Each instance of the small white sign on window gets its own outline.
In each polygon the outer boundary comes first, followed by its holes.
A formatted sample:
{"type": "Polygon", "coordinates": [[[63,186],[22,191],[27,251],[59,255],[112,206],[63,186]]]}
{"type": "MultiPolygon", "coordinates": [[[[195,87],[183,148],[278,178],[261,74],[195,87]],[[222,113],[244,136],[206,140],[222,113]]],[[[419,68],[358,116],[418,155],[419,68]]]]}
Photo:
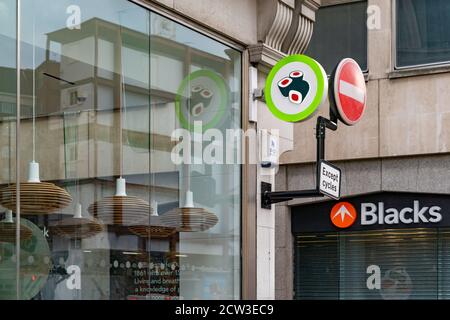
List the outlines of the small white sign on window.
{"type": "Polygon", "coordinates": [[[341,175],[341,170],[337,167],[325,161],[320,161],[320,171],[319,190],[321,193],[326,195],[334,199],[338,200],[340,197],[341,175]]]}

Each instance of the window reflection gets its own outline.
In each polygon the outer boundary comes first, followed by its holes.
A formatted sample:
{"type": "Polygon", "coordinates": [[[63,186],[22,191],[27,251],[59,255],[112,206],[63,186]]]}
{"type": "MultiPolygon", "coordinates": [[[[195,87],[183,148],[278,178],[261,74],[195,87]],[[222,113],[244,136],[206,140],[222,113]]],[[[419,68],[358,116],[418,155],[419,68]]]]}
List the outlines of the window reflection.
{"type": "MultiPolygon", "coordinates": [[[[37,248],[28,251],[25,240],[21,245],[21,298],[28,299],[235,299],[240,297],[240,165],[213,164],[175,165],[170,156],[176,142],[171,139],[172,131],[184,127],[176,111],[182,85],[193,73],[208,72],[221,83],[220,99],[209,107],[204,104],[206,119],[214,118],[213,110],[219,111],[220,121],[214,121],[212,127],[221,130],[240,128],[240,52],[125,0],[105,1],[75,1],[81,10],[81,23],[78,29],[67,29],[67,6],[75,4],[60,0],[57,5],[46,0],[27,1],[23,4],[23,55],[22,74],[21,163],[17,164],[13,158],[15,90],[7,79],[15,74],[14,63],[7,55],[0,58],[0,98],[1,110],[0,129],[4,134],[0,140],[4,165],[0,173],[1,183],[5,188],[15,183],[13,174],[16,164],[20,166],[25,181],[32,154],[33,117],[35,121],[36,159],[40,165],[40,181],[54,183],[68,192],[73,200],[68,206],[47,214],[23,213],[21,223],[34,231],[37,248]],[[199,212],[209,212],[217,219],[195,232],[185,232],[178,223],[170,224],[169,214],[187,207],[195,224],[199,212]],[[117,180],[121,175],[126,181],[126,199],[133,199],[131,206],[123,203],[94,208],[98,204],[116,195],[117,180]],[[32,111],[33,90],[33,71],[35,76],[35,118],[32,111]],[[122,218],[118,222],[106,215],[118,211],[122,218]],[[138,221],[135,214],[138,210],[146,220],[138,221]],[[33,51],[36,68],[32,68],[33,51]]],[[[0,277],[0,299],[15,299],[15,277],[0,277]]],[[[8,244],[0,243],[0,270],[16,274],[12,255],[8,256],[8,244]]],[[[8,32],[13,26],[1,33],[1,43],[14,48],[15,40],[8,32]]],[[[15,3],[8,0],[7,4],[13,11],[15,3]]],[[[182,93],[185,102],[193,97],[182,93]]],[[[191,113],[185,121],[192,123],[191,113]]],[[[204,96],[213,95],[205,89],[204,96]]]]}

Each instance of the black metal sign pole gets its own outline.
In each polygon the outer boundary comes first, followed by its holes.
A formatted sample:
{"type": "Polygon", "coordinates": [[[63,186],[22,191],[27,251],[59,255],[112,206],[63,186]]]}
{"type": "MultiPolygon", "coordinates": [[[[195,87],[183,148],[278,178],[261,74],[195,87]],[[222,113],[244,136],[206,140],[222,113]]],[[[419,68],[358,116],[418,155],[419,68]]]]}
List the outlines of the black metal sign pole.
{"type": "Polygon", "coordinates": [[[317,146],[316,173],[316,184],[317,190],[319,190],[320,170],[320,162],[325,159],[325,144],[326,128],[327,128],[333,131],[337,131],[337,119],[334,114],[330,109],[330,120],[320,116],[317,118],[316,131],[317,146]]]}
{"type": "Polygon", "coordinates": [[[325,134],[327,128],[333,131],[337,130],[337,118],[334,113],[330,109],[330,120],[320,116],[317,118],[316,131],[316,139],[317,143],[316,150],[316,185],[315,189],[308,190],[282,191],[272,192],[270,184],[263,182],[261,184],[261,207],[263,208],[270,209],[272,204],[291,200],[296,198],[315,197],[321,197],[324,195],[319,191],[320,177],[320,163],[325,157],[325,134]]]}

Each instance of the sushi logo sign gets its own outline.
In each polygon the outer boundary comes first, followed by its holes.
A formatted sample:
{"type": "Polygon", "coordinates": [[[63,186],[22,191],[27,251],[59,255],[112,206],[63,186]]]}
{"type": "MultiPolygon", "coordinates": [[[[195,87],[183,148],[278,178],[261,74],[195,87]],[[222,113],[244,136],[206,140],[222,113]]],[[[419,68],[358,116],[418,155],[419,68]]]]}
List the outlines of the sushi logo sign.
{"type": "Polygon", "coordinates": [[[328,85],[327,76],[322,66],[316,60],[304,55],[293,55],[280,60],[274,67],[269,74],[266,82],[265,91],[265,97],[268,108],[279,119],[289,122],[295,122],[302,121],[310,117],[325,100],[328,92],[328,85]]]}
{"type": "Polygon", "coordinates": [[[208,88],[204,88],[200,85],[197,85],[191,88],[191,101],[193,102],[189,107],[189,111],[190,115],[195,117],[203,113],[210,105],[213,94],[208,88]]]}
{"type": "Polygon", "coordinates": [[[289,75],[289,77],[286,77],[279,81],[278,86],[281,92],[284,97],[288,97],[290,102],[296,104],[301,104],[304,99],[307,95],[309,91],[309,84],[303,79],[304,75],[303,72],[296,70],[298,71],[292,71],[289,75]]]}
{"type": "Polygon", "coordinates": [[[190,131],[195,131],[194,122],[201,122],[203,130],[207,130],[213,128],[220,128],[221,124],[225,122],[225,111],[229,106],[229,98],[230,92],[225,81],[221,76],[214,72],[209,70],[198,70],[188,75],[181,83],[178,89],[175,101],[175,108],[177,117],[182,127],[190,131]]]}

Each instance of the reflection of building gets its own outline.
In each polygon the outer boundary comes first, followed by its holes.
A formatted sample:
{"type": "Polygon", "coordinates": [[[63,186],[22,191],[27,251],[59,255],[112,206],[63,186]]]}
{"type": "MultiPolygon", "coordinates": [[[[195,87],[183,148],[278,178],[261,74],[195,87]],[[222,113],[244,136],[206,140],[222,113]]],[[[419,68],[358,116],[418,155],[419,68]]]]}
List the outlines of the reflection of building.
{"type": "MultiPolygon", "coordinates": [[[[80,33],[73,37],[73,32],[64,29],[50,33],[48,39],[48,48],[58,47],[61,52],[58,63],[60,67],[56,74],[50,74],[55,78],[60,78],[60,113],[64,118],[64,132],[65,138],[64,151],[67,177],[78,176],[85,164],[79,163],[83,158],[88,159],[88,176],[95,177],[95,181],[106,173],[117,172],[119,149],[114,139],[120,118],[117,110],[120,106],[121,74],[123,69],[126,90],[122,114],[125,130],[124,170],[128,177],[129,190],[146,198],[150,189],[153,199],[158,201],[160,215],[178,205],[179,175],[175,166],[171,165],[170,152],[174,144],[170,140],[170,134],[177,126],[175,118],[173,104],[178,83],[185,77],[186,70],[178,68],[184,63],[188,65],[198,62],[198,68],[208,64],[221,72],[229,63],[225,60],[220,61],[216,57],[157,36],[150,37],[153,64],[149,54],[148,34],[138,32],[98,19],[92,19],[82,24],[80,33]],[[79,139],[79,130],[87,125],[88,134],[79,139]],[[160,126],[151,119],[166,119],[165,126],[160,126]],[[164,76],[168,70],[172,70],[170,78],[164,76]],[[148,177],[141,175],[149,172],[152,176],[148,177]],[[179,65],[173,65],[173,61],[180,61],[179,65]],[[186,56],[191,57],[192,61],[186,60],[186,56]],[[167,55],[171,55],[171,59],[167,61],[167,55]]],[[[189,259],[201,263],[204,253],[217,259],[228,249],[220,248],[228,235],[220,236],[220,230],[226,231],[227,217],[223,216],[215,233],[219,240],[205,242],[203,237],[183,236],[184,253],[189,255],[189,259]]],[[[165,239],[160,240],[152,238],[142,249],[163,253],[161,263],[179,262],[179,258],[176,254],[180,246],[167,246],[165,239]],[[175,260],[167,260],[163,255],[169,255],[175,260]]],[[[122,250],[133,251],[133,245],[125,245],[121,238],[130,236],[125,233],[108,244],[118,249],[117,244],[123,243],[122,250]]],[[[205,168],[202,176],[191,178],[207,182],[208,176],[213,174],[210,169],[205,168]]],[[[197,202],[215,206],[208,198],[198,196],[197,202]]],[[[213,184],[208,191],[214,191],[216,182],[211,175],[213,184]]],[[[115,293],[117,298],[122,297],[122,289],[115,293]]],[[[115,286],[121,286],[123,275],[115,286]]],[[[95,182],[96,189],[102,185],[95,182]]],[[[154,275],[147,280],[159,278],[154,275]]],[[[215,207],[220,211],[220,205],[215,207]]],[[[97,247],[98,243],[91,246],[97,247]]]]}
{"type": "MultiPolygon", "coordinates": [[[[0,113],[3,118],[9,117],[13,119],[15,115],[16,101],[15,99],[16,95],[16,88],[15,83],[10,80],[16,78],[16,72],[14,68],[9,68],[1,67],[1,89],[0,93],[1,97],[0,104],[0,113]]],[[[26,102],[23,102],[27,109],[31,105],[30,101],[30,97],[32,94],[32,89],[30,85],[25,88],[23,88],[23,92],[26,97],[26,102]]],[[[31,75],[31,70],[27,70],[23,72],[23,77],[29,78],[31,75]]]]}

